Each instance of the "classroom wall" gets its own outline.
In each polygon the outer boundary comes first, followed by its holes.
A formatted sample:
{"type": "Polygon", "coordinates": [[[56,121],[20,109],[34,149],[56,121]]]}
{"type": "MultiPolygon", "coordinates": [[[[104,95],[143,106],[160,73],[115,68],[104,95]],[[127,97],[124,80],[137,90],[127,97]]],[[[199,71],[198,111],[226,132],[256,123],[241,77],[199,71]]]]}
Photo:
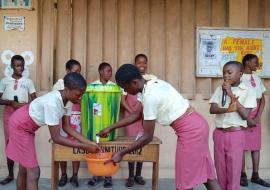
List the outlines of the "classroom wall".
{"type": "MultiPolygon", "coordinates": [[[[71,58],[78,59],[82,65],[82,71],[88,82],[95,80],[98,76],[97,67],[103,61],[111,63],[114,71],[122,64],[133,62],[133,57],[139,53],[145,53],[149,58],[149,73],[155,74],[160,78],[168,81],[174,86],[187,98],[191,100],[191,104],[208,119],[212,131],[214,127],[213,118],[208,112],[209,108],[208,100],[215,87],[221,83],[221,78],[195,78],[195,32],[197,26],[234,27],[253,27],[266,28],[270,26],[270,0],[72,0],[34,0],[35,9],[31,11],[21,10],[0,10],[1,25],[0,30],[0,53],[5,49],[9,48],[15,51],[30,50],[34,52],[36,59],[35,64],[31,66],[31,77],[34,81],[40,93],[47,91],[58,78],[62,78],[65,73],[65,61],[71,58]],[[3,15],[24,15],[26,19],[26,30],[22,32],[15,31],[3,32],[3,15]]],[[[155,134],[163,140],[161,147],[160,164],[160,178],[174,177],[174,153],[176,138],[172,129],[158,126],[155,134]]],[[[262,117],[263,129],[261,164],[261,177],[270,178],[270,141],[269,100],[270,80],[265,78],[264,82],[267,88],[266,97],[266,106],[262,117]]],[[[41,177],[50,177],[50,164],[51,148],[48,142],[49,136],[47,127],[42,127],[37,133],[36,139],[39,162],[42,170],[41,177]]],[[[6,176],[5,159],[3,152],[3,133],[1,126],[0,137],[1,144],[0,149],[0,177],[6,176]]],[[[127,174],[126,163],[121,164],[124,169],[116,176],[124,178],[127,174]]],[[[150,178],[150,165],[146,163],[145,175],[150,178]]],[[[84,177],[88,176],[84,163],[80,175],[84,177]]],[[[211,150],[213,149],[212,138],[212,133],[210,133],[209,141],[211,150]]],[[[0,64],[1,71],[3,71],[4,65],[0,64]]],[[[252,166],[248,161],[248,170],[252,166]]]]}

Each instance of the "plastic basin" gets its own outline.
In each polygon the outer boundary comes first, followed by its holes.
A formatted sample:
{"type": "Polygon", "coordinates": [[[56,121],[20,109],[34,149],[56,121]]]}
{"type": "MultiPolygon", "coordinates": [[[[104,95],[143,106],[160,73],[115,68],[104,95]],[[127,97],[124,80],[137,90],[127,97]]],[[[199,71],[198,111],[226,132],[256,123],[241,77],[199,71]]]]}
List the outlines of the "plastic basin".
{"type": "Polygon", "coordinates": [[[86,155],[85,160],[86,158],[89,173],[93,175],[94,176],[111,176],[115,174],[119,169],[119,164],[117,163],[115,164],[111,162],[107,164],[104,164],[104,162],[108,160],[112,157],[112,153],[110,152],[106,152],[102,153],[98,153],[94,154],[91,153],[86,155]]]}

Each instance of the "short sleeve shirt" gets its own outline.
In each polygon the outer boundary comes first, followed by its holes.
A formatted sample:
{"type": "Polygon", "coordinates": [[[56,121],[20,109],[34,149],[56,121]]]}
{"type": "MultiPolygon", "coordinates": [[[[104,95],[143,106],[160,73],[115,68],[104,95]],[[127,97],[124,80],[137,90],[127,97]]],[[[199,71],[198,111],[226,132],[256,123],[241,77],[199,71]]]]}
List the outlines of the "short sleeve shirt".
{"type": "Polygon", "coordinates": [[[241,79],[244,84],[252,89],[256,92],[256,97],[257,99],[261,99],[262,98],[262,94],[266,91],[266,89],[261,79],[255,74],[243,74],[241,79]],[[251,78],[253,77],[255,84],[255,86],[252,86],[252,83],[251,78]]]}
{"type": "Polygon", "coordinates": [[[12,77],[4,77],[0,82],[0,92],[3,93],[2,98],[4,100],[14,100],[14,96],[17,96],[18,98],[19,103],[28,103],[29,101],[29,94],[35,93],[36,92],[33,81],[31,79],[24,77],[23,77],[19,79],[15,79],[12,77]]]}
{"type": "MultiPolygon", "coordinates": [[[[256,94],[253,90],[246,86],[245,85],[244,83],[240,83],[240,85],[236,87],[232,87],[231,89],[233,94],[237,97],[238,97],[238,101],[246,108],[255,108],[257,105],[256,98],[256,94]]],[[[243,127],[247,127],[247,121],[242,119],[238,112],[230,112],[232,113],[216,114],[215,117],[215,124],[217,128],[225,128],[242,126],[243,127]]],[[[209,103],[214,103],[218,104],[219,108],[223,106],[221,104],[223,91],[221,86],[217,87],[217,88],[209,101],[209,103]]],[[[228,95],[226,98],[226,102],[224,108],[228,108],[231,101],[230,97],[228,95]]]]}
{"type": "Polygon", "coordinates": [[[64,90],[64,80],[63,79],[59,79],[53,86],[52,90],[64,90]]]}
{"type": "MultiPolygon", "coordinates": [[[[65,86],[64,88],[64,81],[63,79],[59,79],[54,85],[52,89],[53,90],[64,90],[65,86]]],[[[73,103],[69,101],[68,101],[65,107],[66,111],[65,110],[65,115],[66,115],[70,116],[72,113],[72,109],[73,103]]]]}
{"type": "Polygon", "coordinates": [[[164,126],[168,126],[174,121],[184,114],[190,105],[188,100],[183,97],[175,88],[168,83],[162,80],[156,79],[148,80],[145,85],[142,94],[142,100],[143,108],[144,120],[157,120],[157,122],[164,126]]]}
{"type": "MultiPolygon", "coordinates": [[[[99,80],[97,80],[91,83],[92,84],[104,84],[99,80]]],[[[109,80],[106,84],[110,84],[117,85],[115,83],[109,80]]]]}
{"type": "Polygon", "coordinates": [[[59,125],[61,119],[65,113],[66,109],[63,102],[61,95],[59,91],[55,90],[37,98],[30,103],[29,112],[29,114],[33,121],[39,126],[48,125],[52,126],[57,125],[59,125]]]}

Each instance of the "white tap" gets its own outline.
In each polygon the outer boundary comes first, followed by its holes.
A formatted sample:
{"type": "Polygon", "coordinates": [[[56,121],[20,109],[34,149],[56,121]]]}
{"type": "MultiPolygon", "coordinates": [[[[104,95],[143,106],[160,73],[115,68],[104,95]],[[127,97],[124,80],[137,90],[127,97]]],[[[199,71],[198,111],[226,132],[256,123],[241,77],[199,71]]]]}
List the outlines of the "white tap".
{"type": "Polygon", "coordinates": [[[98,144],[100,140],[100,137],[97,133],[96,135],[96,143],[98,144]]]}

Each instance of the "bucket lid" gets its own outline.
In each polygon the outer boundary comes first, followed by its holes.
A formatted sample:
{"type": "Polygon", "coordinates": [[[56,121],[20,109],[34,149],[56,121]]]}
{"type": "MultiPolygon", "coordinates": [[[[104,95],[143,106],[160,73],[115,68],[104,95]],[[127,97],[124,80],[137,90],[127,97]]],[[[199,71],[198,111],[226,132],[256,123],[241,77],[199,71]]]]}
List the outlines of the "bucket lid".
{"type": "Polygon", "coordinates": [[[121,88],[118,85],[114,84],[89,84],[87,87],[86,92],[109,92],[122,93],[122,92],[121,88]]]}

